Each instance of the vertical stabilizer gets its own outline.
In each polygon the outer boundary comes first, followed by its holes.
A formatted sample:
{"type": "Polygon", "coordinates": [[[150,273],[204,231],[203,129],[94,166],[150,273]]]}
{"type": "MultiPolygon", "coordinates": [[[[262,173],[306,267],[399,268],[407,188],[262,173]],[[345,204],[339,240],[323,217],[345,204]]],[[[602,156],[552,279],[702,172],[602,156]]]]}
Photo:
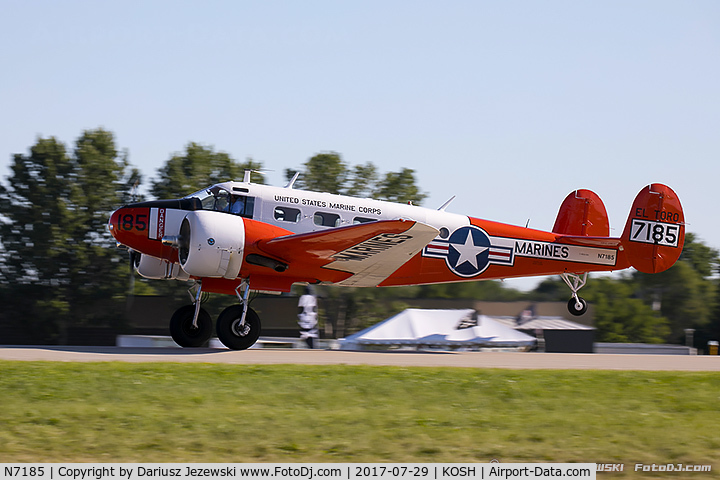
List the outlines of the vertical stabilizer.
{"type": "Polygon", "coordinates": [[[609,221],[604,204],[597,194],[589,190],[580,189],[571,193],[565,198],[559,210],[552,232],[565,235],[603,237],[609,236],[609,221]]]}
{"type": "Polygon", "coordinates": [[[685,222],[683,210],[677,194],[668,186],[661,184],[651,184],[644,188],[637,196],[633,204],[622,235],[622,245],[632,266],[641,272],[650,273],[656,273],[664,271],[671,267],[681,255],[684,243],[685,231],[685,222]]]}

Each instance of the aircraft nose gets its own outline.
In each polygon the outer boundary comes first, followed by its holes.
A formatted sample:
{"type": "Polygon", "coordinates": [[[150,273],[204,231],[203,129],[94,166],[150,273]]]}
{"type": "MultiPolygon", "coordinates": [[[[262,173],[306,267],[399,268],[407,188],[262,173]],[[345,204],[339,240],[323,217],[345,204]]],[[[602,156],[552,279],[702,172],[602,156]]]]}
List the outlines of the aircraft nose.
{"type": "Polygon", "coordinates": [[[137,249],[148,240],[150,213],[150,209],[136,204],[121,207],[113,212],[110,216],[108,223],[108,228],[114,238],[117,242],[132,248],[137,249]]]}
{"type": "Polygon", "coordinates": [[[108,223],[108,228],[112,236],[118,241],[119,225],[120,212],[124,209],[122,208],[114,211],[110,216],[108,223]]]}
{"type": "Polygon", "coordinates": [[[108,221],[108,228],[117,243],[137,252],[160,258],[170,255],[173,251],[171,247],[164,248],[161,241],[165,226],[165,209],[160,212],[146,204],[131,204],[122,207],[112,212],[108,221]],[[157,211],[153,215],[153,210],[157,211]]]}

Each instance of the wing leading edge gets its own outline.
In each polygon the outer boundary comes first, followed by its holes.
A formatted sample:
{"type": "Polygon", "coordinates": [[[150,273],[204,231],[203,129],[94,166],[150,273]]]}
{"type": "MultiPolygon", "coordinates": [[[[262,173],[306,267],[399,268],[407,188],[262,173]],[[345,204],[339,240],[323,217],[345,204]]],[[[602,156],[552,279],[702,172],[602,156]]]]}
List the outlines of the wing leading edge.
{"type": "Polygon", "coordinates": [[[431,226],[414,221],[396,220],[387,220],[344,227],[318,232],[286,236],[263,240],[258,243],[258,248],[269,255],[283,259],[289,264],[291,269],[301,268],[306,275],[313,276],[322,281],[335,275],[329,275],[333,270],[352,274],[337,284],[360,287],[376,286],[391,275],[406,262],[422,250],[424,246],[437,236],[438,230],[431,226]]]}

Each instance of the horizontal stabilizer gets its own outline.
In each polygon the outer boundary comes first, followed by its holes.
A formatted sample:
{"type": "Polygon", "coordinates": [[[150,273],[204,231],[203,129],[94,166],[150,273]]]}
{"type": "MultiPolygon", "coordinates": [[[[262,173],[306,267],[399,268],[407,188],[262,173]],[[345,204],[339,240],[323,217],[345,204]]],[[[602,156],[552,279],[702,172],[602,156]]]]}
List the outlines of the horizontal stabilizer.
{"type": "Polygon", "coordinates": [[[621,238],[603,237],[596,237],[578,236],[566,235],[558,238],[557,242],[561,243],[582,246],[586,246],[610,248],[617,248],[621,243],[621,238]]]}

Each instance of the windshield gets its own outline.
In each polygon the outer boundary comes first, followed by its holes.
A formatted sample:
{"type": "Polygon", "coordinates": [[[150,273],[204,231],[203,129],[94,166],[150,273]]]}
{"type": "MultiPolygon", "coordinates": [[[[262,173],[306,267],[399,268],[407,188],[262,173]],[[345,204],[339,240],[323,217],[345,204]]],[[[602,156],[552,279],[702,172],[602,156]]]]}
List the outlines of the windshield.
{"type": "Polygon", "coordinates": [[[201,190],[184,198],[196,198],[200,200],[203,210],[211,210],[230,213],[245,217],[252,218],[254,207],[254,197],[249,197],[238,195],[233,195],[227,190],[217,185],[215,186],[201,190]]]}
{"type": "Polygon", "coordinates": [[[201,190],[185,197],[186,198],[197,198],[201,201],[203,210],[212,210],[223,211],[223,207],[227,206],[227,200],[231,194],[228,191],[218,186],[214,186],[209,188],[201,190]]]}

